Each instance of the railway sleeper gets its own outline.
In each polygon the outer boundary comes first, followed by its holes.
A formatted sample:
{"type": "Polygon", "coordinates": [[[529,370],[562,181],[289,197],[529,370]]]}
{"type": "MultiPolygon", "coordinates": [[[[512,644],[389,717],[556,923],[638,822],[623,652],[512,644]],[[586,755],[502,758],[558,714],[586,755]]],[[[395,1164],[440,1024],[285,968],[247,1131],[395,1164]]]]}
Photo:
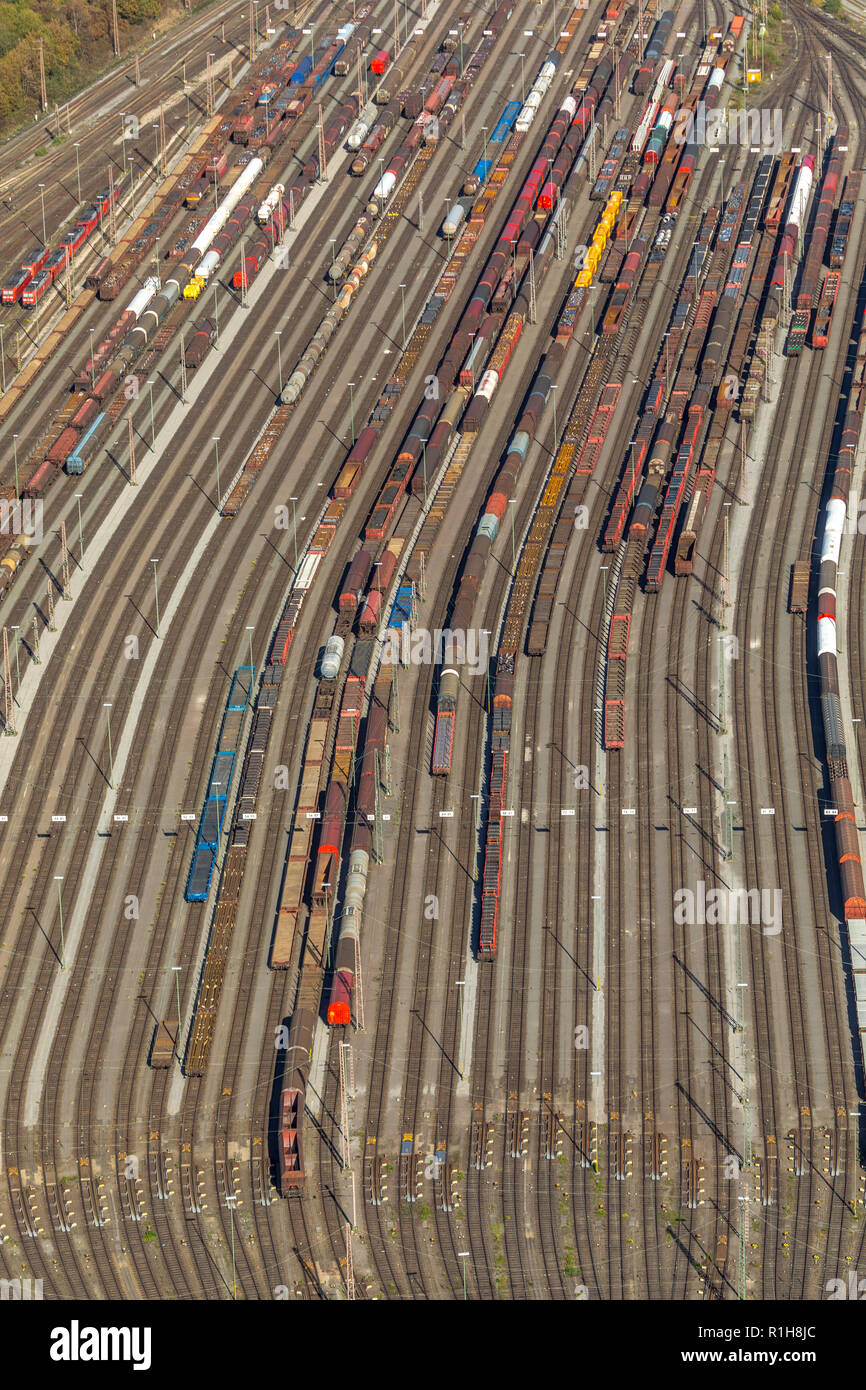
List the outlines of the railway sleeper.
{"type": "Polygon", "coordinates": [[[632,1152],[632,1136],[629,1131],[615,1133],[611,1153],[611,1160],[613,1164],[615,1180],[623,1181],[631,1177],[633,1169],[632,1152]]]}
{"type": "Polygon", "coordinates": [[[644,1154],[644,1176],[650,1180],[660,1180],[667,1176],[667,1137],[653,1129],[645,1135],[644,1154]]]}
{"type": "Polygon", "coordinates": [[[777,1205],[778,1195],[778,1162],[776,1140],[774,1136],[766,1136],[764,1156],[758,1159],[761,1183],[761,1199],[763,1206],[777,1205]]]}
{"type": "Polygon", "coordinates": [[[36,1223],[38,1219],[37,1213],[32,1213],[29,1205],[21,1188],[16,1185],[10,1188],[14,1207],[20,1224],[29,1237],[35,1238],[38,1233],[38,1227],[36,1223]]]}
{"type": "Polygon", "coordinates": [[[101,1177],[97,1181],[96,1185],[98,1209],[102,1219],[99,1223],[102,1225],[106,1224],[111,1220],[108,1198],[105,1188],[105,1179],[101,1177]]]}
{"type": "Polygon", "coordinates": [[[65,1190],[56,1183],[46,1183],[46,1191],[54,1220],[56,1229],[68,1233],[77,1226],[74,1217],[71,1199],[65,1190]]]}
{"type": "Polygon", "coordinates": [[[477,1171],[483,1171],[492,1163],[492,1152],[494,1137],[494,1127],[493,1123],[486,1123],[480,1116],[473,1119],[470,1146],[473,1165],[477,1171]]]}
{"type": "Polygon", "coordinates": [[[849,1130],[834,1128],[825,1129],[823,1140],[823,1163],[824,1171],[830,1176],[834,1177],[843,1175],[846,1170],[846,1151],[850,1138],[849,1130]]]}
{"type": "Polygon", "coordinates": [[[149,1214],[143,1205],[142,1196],[142,1180],[139,1176],[134,1178],[126,1177],[122,1180],[118,1179],[122,1193],[125,1189],[128,1195],[130,1219],[139,1222],[149,1214]]]}
{"type": "Polygon", "coordinates": [[[387,1184],[383,1181],[382,1160],[375,1154],[365,1159],[365,1188],[371,1205],[382,1206],[387,1192],[387,1184]]]}
{"type": "Polygon", "coordinates": [[[167,1201],[174,1193],[173,1161],[172,1156],[161,1150],[158,1157],[158,1174],[160,1189],[160,1196],[167,1201]]]}
{"type": "Polygon", "coordinates": [[[800,1129],[791,1130],[786,1137],[788,1152],[788,1170],[796,1177],[805,1177],[813,1166],[812,1139],[812,1131],[800,1129]]]}
{"type": "Polygon", "coordinates": [[[562,1116],[554,1111],[550,1110],[541,1116],[542,1144],[543,1155],[546,1160],[552,1161],[560,1157],[562,1152],[562,1133],[563,1129],[562,1116]]]}
{"type": "Polygon", "coordinates": [[[509,1117],[509,1124],[508,1139],[510,1156],[515,1159],[526,1157],[528,1149],[529,1116],[525,1112],[515,1111],[509,1117]]]}
{"type": "MultiPolygon", "coordinates": [[[[270,1163],[266,1161],[260,1151],[251,1160],[254,1201],[258,1204],[267,1207],[277,1198],[278,1194],[271,1178],[270,1163]]],[[[261,1148],[261,1140],[254,1140],[254,1146],[261,1148]]]]}
{"type": "Polygon", "coordinates": [[[581,1167],[598,1170],[598,1155],[597,1126],[596,1122],[583,1119],[578,1121],[576,1128],[576,1145],[581,1167]]]}
{"type": "Polygon", "coordinates": [[[409,1203],[416,1203],[422,1193],[423,1170],[419,1162],[419,1156],[413,1152],[409,1154],[401,1155],[400,1163],[401,1169],[401,1188],[403,1199],[409,1203]]]}
{"type": "Polygon", "coordinates": [[[453,1165],[444,1162],[437,1165],[434,1179],[434,1183],[437,1189],[437,1203],[442,1212],[452,1212],[455,1204],[459,1204],[459,1195],[455,1190],[457,1179],[453,1165]]]}
{"type": "Polygon", "coordinates": [[[35,1234],[39,1235],[44,1234],[44,1230],[41,1224],[41,1217],[39,1209],[38,1194],[34,1187],[28,1185],[27,1192],[27,1199],[32,1221],[35,1227],[35,1234]]]}
{"type": "Polygon", "coordinates": [[[687,1205],[689,1209],[695,1210],[704,1202],[703,1190],[704,1160],[692,1157],[683,1157],[683,1185],[686,1191],[687,1205]]]}

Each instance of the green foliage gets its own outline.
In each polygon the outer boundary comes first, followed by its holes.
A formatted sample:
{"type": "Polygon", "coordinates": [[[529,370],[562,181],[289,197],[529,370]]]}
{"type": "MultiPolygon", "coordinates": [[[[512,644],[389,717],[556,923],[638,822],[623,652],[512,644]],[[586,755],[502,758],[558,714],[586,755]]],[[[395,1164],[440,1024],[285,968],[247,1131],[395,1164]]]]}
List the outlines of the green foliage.
{"type": "Polygon", "coordinates": [[[843,7],[842,0],[824,0],[823,10],[832,16],[837,17],[841,15],[843,7]]]}
{"type": "MultiPolygon", "coordinates": [[[[39,57],[41,41],[49,107],[67,100],[113,61],[111,0],[0,0],[0,135],[29,120],[41,109],[39,57]]],[[[169,14],[182,14],[181,0],[116,0],[121,53],[125,54],[145,39],[149,42],[154,25],[169,14]]]]}

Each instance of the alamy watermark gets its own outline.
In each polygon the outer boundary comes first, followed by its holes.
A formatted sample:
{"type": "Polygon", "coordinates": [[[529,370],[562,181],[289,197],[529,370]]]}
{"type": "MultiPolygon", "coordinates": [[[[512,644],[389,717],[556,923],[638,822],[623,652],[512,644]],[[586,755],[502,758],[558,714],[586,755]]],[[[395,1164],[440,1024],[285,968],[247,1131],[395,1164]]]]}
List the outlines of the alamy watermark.
{"type": "Polygon", "coordinates": [[[678,925],[734,925],[739,924],[761,926],[764,934],[775,935],[780,933],[782,925],[782,889],[747,889],[707,888],[705,881],[699,879],[696,890],[681,888],[674,892],[674,922],[678,925]]]}
{"type": "Polygon", "coordinates": [[[440,664],[446,667],[466,666],[469,675],[482,676],[488,670],[489,660],[488,632],[473,628],[462,630],[414,628],[411,632],[408,624],[404,624],[400,630],[389,627],[383,633],[382,664],[421,665],[440,664]]]}
{"type": "Polygon", "coordinates": [[[43,499],[24,499],[14,500],[0,499],[0,535],[26,536],[36,543],[41,542],[43,535],[43,499]]]}
{"type": "Polygon", "coordinates": [[[746,110],[722,107],[708,110],[704,101],[699,101],[694,112],[685,108],[675,115],[672,132],[674,142],[681,145],[692,143],[709,146],[736,145],[748,148],[762,147],[778,155],[782,151],[783,131],[783,117],[781,109],[756,107],[746,110]]]}
{"type": "Polygon", "coordinates": [[[0,1301],[43,1301],[43,1280],[27,1278],[22,1279],[18,1278],[8,1279],[4,1278],[0,1279],[0,1301]]]}

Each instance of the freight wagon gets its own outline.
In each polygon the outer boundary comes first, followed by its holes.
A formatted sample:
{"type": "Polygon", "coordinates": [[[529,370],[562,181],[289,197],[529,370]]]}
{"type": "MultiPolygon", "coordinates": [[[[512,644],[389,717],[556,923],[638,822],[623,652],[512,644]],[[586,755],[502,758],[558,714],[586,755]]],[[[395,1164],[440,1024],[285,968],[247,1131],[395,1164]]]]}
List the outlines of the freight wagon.
{"type": "Polygon", "coordinates": [[[89,272],[84,281],[84,288],[88,290],[98,290],[111,269],[112,262],[110,257],[105,257],[96,267],[89,272]]]}
{"type": "Polygon", "coordinates": [[[70,474],[82,474],[102,442],[103,433],[107,432],[108,416],[102,412],[93,422],[82,436],[75,447],[68,455],[66,459],[66,471],[70,474]]]}
{"type": "Polygon", "coordinates": [[[826,276],[817,308],[812,337],[812,344],[814,348],[825,348],[828,343],[829,328],[835,303],[838,293],[841,276],[840,271],[830,271],[826,276]]]}

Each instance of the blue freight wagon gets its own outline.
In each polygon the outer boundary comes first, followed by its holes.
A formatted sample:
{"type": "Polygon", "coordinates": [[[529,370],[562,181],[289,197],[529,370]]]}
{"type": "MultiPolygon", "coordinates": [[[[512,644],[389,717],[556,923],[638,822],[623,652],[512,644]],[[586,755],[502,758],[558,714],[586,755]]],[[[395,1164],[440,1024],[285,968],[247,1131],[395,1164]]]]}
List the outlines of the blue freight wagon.
{"type": "Polygon", "coordinates": [[[300,85],[306,78],[310,72],[313,66],[312,57],[306,56],[301,62],[295,70],[290,79],[290,85],[300,85]]]}
{"type": "Polygon", "coordinates": [[[199,842],[196,846],[192,861],[185,896],[187,901],[194,902],[205,902],[208,896],[215,862],[215,850],[210,846],[199,842]]]}
{"type": "Polygon", "coordinates": [[[239,666],[234,674],[228,700],[227,707],[228,711],[244,711],[249,703],[255,674],[255,666],[239,666]]]}
{"type": "Polygon", "coordinates": [[[66,457],[66,471],[70,474],[82,474],[85,468],[101,442],[101,427],[106,418],[105,413],[100,413],[78,441],[72,452],[66,457]]]}
{"type": "Polygon", "coordinates": [[[412,584],[399,587],[392,607],[388,627],[401,628],[410,622],[412,614],[414,599],[414,588],[412,584]]]}
{"type": "Polygon", "coordinates": [[[218,844],[226,807],[226,797],[221,794],[208,797],[204,804],[197,847],[204,845],[216,851],[218,844]]]}
{"type": "Polygon", "coordinates": [[[491,136],[490,143],[498,143],[503,141],[510,132],[521,109],[521,102],[516,100],[507,103],[500,119],[497,123],[491,136]]]}
{"type": "Polygon", "coordinates": [[[224,798],[228,796],[232,777],[235,757],[235,750],[221,749],[216,755],[213,762],[210,781],[207,796],[222,795],[224,798]]]}

